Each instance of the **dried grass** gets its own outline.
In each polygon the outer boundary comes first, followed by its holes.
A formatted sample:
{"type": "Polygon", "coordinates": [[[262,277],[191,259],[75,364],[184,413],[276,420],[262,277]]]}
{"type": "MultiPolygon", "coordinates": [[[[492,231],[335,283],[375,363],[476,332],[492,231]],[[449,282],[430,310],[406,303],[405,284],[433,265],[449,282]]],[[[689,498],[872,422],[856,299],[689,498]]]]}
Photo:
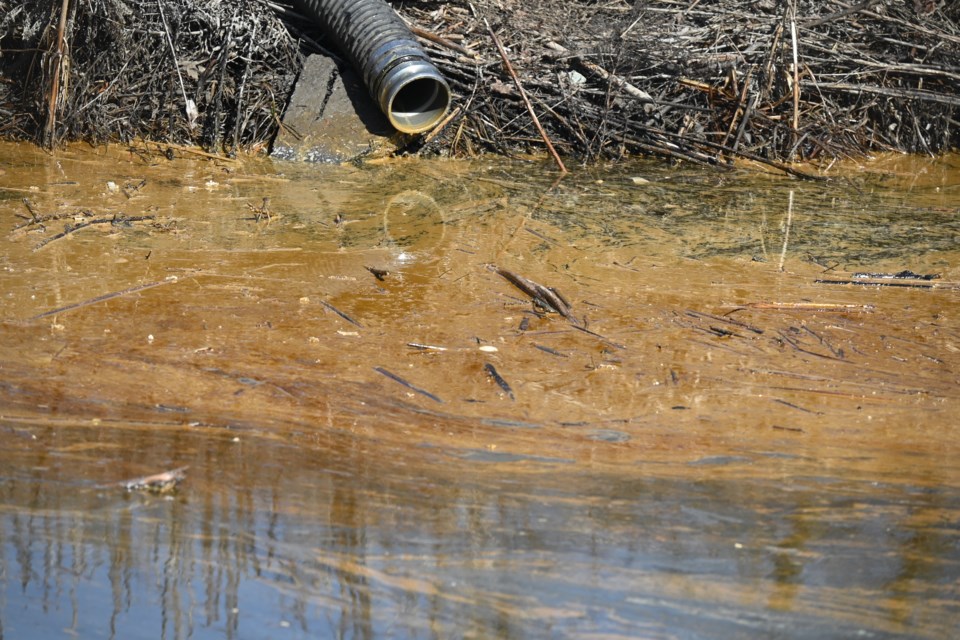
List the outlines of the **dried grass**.
{"type": "MultiPolygon", "coordinates": [[[[715,165],[739,156],[772,162],[834,158],[887,150],[935,154],[960,145],[960,3],[937,0],[871,0],[854,4],[832,0],[605,0],[459,0],[406,2],[397,5],[455,89],[457,113],[443,129],[416,143],[407,151],[461,155],[543,150],[543,142],[483,22],[488,20],[499,37],[547,135],[563,155],[589,161],[645,153],[715,165]]],[[[151,0],[48,0],[31,4],[0,0],[0,136],[57,143],[67,140],[107,141],[140,138],[201,145],[216,152],[264,149],[273,138],[304,53],[322,50],[322,36],[287,8],[261,0],[151,0]],[[64,3],[70,8],[63,40],[56,30],[64,3]],[[197,107],[192,127],[190,102],[197,107]]]]}

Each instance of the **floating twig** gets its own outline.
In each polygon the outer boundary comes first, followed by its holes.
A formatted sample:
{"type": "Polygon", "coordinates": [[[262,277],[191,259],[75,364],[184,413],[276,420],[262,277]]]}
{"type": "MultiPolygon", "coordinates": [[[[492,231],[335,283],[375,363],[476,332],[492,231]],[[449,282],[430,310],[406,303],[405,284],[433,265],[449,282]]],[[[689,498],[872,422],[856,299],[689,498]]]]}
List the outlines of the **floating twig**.
{"type": "Polygon", "coordinates": [[[928,281],[942,278],[940,274],[918,274],[908,270],[904,270],[896,273],[881,273],[859,272],[854,273],[852,277],[859,279],[898,279],[903,280],[907,279],[924,280],[928,281]]]}
{"type": "Polygon", "coordinates": [[[541,239],[551,245],[557,246],[558,242],[551,238],[541,232],[535,230],[528,227],[524,227],[525,231],[541,239]]]}
{"type": "Polygon", "coordinates": [[[850,279],[816,279],[813,283],[822,284],[851,285],[885,287],[917,288],[924,289],[956,289],[960,288],[960,283],[948,282],[939,283],[927,281],[915,281],[881,280],[852,278],[850,279]]]}
{"type": "Polygon", "coordinates": [[[265,219],[268,222],[272,222],[273,216],[269,208],[270,202],[270,197],[262,197],[262,204],[258,206],[253,205],[248,202],[246,205],[253,214],[253,218],[247,218],[259,223],[265,219]]]}
{"type": "Polygon", "coordinates": [[[802,433],[805,431],[801,428],[793,427],[788,427],[777,425],[772,425],[771,428],[775,430],[787,431],[791,432],[802,433]]]}
{"type": "Polygon", "coordinates": [[[409,342],[411,343],[406,343],[409,347],[423,351],[446,351],[449,350],[445,347],[440,346],[417,343],[409,342]]]}
{"type": "Polygon", "coordinates": [[[385,281],[386,276],[388,276],[390,272],[387,270],[380,269],[368,266],[365,266],[365,269],[371,273],[378,281],[385,281]]]}
{"type": "Polygon", "coordinates": [[[809,302],[756,302],[754,303],[747,303],[730,312],[731,313],[740,310],[744,308],[762,310],[816,311],[825,312],[870,311],[875,310],[875,306],[868,304],[821,303],[809,302]]]}
{"type": "Polygon", "coordinates": [[[129,199],[139,192],[147,183],[147,179],[141,179],[138,184],[133,185],[129,183],[122,187],[122,191],[126,198],[129,199]]]}
{"type": "Polygon", "coordinates": [[[436,395],[426,390],[416,386],[399,376],[379,366],[374,368],[375,371],[397,382],[405,387],[438,403],[443,403],[443,401],[436,395]]]}
{"type": "Polygon", "coordinates": [[[491,265],[491,269],[532,298],[535,303],[548,311],[552,311],[561,315],[574,325],[578,327],[581,323],[572,313],[572,307],[561,293],[557,289],[545,286],[510,271],[491,265]]]}
{"type": "Polygon", "coordinates": [[[36,211],[32,202],[28,198],[24,197],[22,201],[24,205],[27,209],[31,215],[31,223],[39,224],[41,222],[40,217],[36,211]]]}

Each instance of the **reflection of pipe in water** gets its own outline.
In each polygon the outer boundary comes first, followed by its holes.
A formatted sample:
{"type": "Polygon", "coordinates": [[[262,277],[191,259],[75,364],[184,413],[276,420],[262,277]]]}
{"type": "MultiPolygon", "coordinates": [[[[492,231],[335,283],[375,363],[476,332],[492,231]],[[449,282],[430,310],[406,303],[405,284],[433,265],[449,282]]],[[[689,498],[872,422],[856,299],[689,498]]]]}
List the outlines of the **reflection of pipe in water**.
{"type": "Polygon", "coordinates": [[[298,0],[298,5],[320,25],[360,72],[369,91],[394,127],[403,133],[420,133],[428,130],[440,122],[449,108],[450,92],[448,84],[417,42],[409,29],[391,8],[380,0],[298,0]]]}
{"type": "Polygon", "coordinates": [[[446,233],[446,218],[443,211],[432,197],[417,190],[407,190],[392,196],[388,201],[383,214],[383,229],[386,245],[402,250],[397,259],[403,260],[412,258],[407,251],[424,251],[440,245],[446,233]]]}

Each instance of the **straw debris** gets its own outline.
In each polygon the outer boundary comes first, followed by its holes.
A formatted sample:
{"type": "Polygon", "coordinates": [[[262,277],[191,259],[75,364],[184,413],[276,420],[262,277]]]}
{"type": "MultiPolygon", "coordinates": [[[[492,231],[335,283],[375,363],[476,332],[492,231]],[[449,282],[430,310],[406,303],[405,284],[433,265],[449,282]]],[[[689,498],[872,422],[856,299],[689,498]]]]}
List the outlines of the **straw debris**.
{"type": "Polygon", "coordinates": [[[0,134],[8,138],[35,139],[51,147],[69,140],[84,140],[95,143],[139,139],[198,145],[220,152],[265,148],[277,130],[280,115],[300,65],[300,52],[284,25],[267,4],[259,0],[166,0],[139,2],[124,0],[60,0],[25,3],[0,0],[0,118],[0,134]]]}
{"type": "MultiPolygon", "coordinates": [[[[453,154],[540,152],[552,145],[563,156],[587,161],[645,154],[719,165],[739,156],[775,165],[800,160],[829,160],[883,150],[937,154],[960,145],[960,3],[937,0],[652,0],[646,1],[456,0],[394,3],[455,90],[455,111],[440,129],[413,141],[405,152],[453,154]],[[507,57],[517,78],[505,68],[507,57]]],[[[181,144],[199,144],[213,153],[266,149],[280,126],[280,117],[305,54],[326,50],[322,33],[286,6],[261,0],[148,0],[48,0],[32,3],[0,1],[0,136],[57,144],[70,140],[106,141],[142,138],[181,144]]]]}

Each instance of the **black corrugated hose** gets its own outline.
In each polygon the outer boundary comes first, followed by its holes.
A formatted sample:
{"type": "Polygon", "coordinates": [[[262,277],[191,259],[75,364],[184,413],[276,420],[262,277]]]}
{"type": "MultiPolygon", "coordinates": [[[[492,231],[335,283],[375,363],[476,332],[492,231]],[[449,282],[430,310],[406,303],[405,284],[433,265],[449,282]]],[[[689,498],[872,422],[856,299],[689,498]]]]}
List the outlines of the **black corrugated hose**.
{"type": "Polygon", "coordinates": [[[446,115],[450,102],[449,85],[417,42],[409,29],[391,7],[380,0],[295,0],[300,9],[317,22],[360,73],[369,91],[396,130],[407,133],[421,133],[435,126],[446,115]]]}

